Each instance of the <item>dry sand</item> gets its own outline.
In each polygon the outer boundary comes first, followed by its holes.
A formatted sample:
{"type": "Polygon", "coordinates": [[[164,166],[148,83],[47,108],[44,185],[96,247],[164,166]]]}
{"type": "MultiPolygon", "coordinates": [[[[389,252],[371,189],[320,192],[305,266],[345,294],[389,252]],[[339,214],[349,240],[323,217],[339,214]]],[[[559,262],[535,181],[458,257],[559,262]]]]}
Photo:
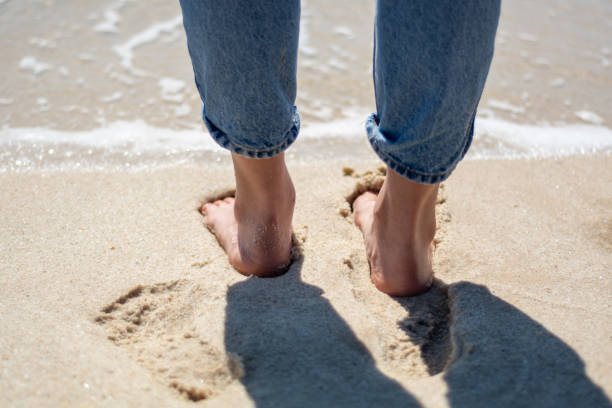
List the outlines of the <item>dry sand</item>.
{"type": "Polygon", "coordinates": [[[379,166],[374,160],[357,165],[329,161],[290,164],[298,193],[294,227],[303,253],[286,275],[273,279],[245,278],[232,269],[197,209],[202,200],[233,187],[229,163],[126,173],[101,172],[7,173],[0,175],[1,228],[0,305],[0,406],[195,406],[212,406],[305,407],[343,406],[462,407],[488,406],[609,407],[612,390],[611,314],[612,188],[609,156],[555,160],[463,162],[445,186],[439,208],[438,244],[435,256],[436,286],[423,296],[401,300],[378,293],[369,282],[362,239],[352,220],[346,199],[361,181],[360,175],[379,166]]]}
{"type": "MultiPolygon", "coordinates": [[[[438,245],[435,256],[436,286],[425,295],[409,299],[394,299],[377,292],[369,281],[362,239],[352,220],[347,199],[363,181],[362,175],[379,167],[360,130],[356,139],[300,139],[288,154],[298,196],[294,225],[302,254],[286,275],[273,279],[246,278],[233,271],[197,209],[202,201],[232,188],[233,180],[227,157],[219,163],[195,155],[188,165],[164,168],[170,161],[163,155],[149,171],[121,172],[112,163],[127,164],[122,150],[102,164],[106,171],[78,171],[76,146],[53,146],[53,156],[43,145],[27,144],[23,151],[0,148],[0,402],[0,407],[170,407],[177,406],[252,407],[611,407],[612,384],[612,184],[611,155],[563,159],[463,162],[444,188],[439,207],[438,245]],[[12,172],[24,152],[44,169],[12,172]],[[45,171],[55,163],[68,163],[65,172],[45,171]]],[[[0,32],[5,80],[0,87],[0,123],[4,129],[24,128],[88,131],[126,120],[129,125],[142,120],[161,129],[201,129],[200,100],[196,93],[177,1],[0,0],[0,32]]],[[[504,1],[493,64],[478,117],[499,118],[520,124],[564,127],[580,121],[609,127],[612,121],[610,26],[612,8],[609,1],[543,0],[504,1]]],[[[305,126],[361,117],[372,111],[371,49],[374,2],[366,0],[303,0],[297,102],[305,126]]]]}

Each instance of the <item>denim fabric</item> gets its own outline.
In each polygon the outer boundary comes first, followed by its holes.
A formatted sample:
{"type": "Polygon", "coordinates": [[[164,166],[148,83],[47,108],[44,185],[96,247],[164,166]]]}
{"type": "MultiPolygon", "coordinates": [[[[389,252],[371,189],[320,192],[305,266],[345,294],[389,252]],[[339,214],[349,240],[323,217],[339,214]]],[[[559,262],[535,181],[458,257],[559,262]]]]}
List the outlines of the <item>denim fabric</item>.
{"type": "Polygon", "coordinates": [[[424,1],[378,0],[375,26],[374,79],[377,114],[370,116],[366,123],[368,138],[374,150],[387,165],[400,174],[420,183],[438,183],[447,178],[468,150],[473,134],[473,124],[478,102],[482,93],[493,54],[495,36],[500,10],[500,0],[447,0],[432,2],[424,1]]]}
{"type": "Polygon", "coordinates": [[[270,157],[283,151],[294,141],[299,131],[299,117],[294,105],[296,96],[296,69],[300,12],[300,0],[259,0],[255,1],[233,0],[180,0],[189,51],[194,71],[196,85],[203,103],[204,121],[213,137],[219,144],[235,153],[251,157],[270,157]]]}
{"type": "MultiPolygon", "coordinates": [[[[371,115],[365,124],[368,138],[374,150],[385,163],[401,175],[419,183],[438,183],[447,178],[468,150],[472,137],[475,114],[491,62],[501,0],[441,0],[434,2],[422,0],[378,0],[375,23],[374,79],[377,113],[371,115]]],[[[251,157],[271,157],[283,151],[296,139],[299,129],[299,117],[295,108],[297,55],[300,9],[300,0],[275,1],[271,0],[246,1],[242,0],[180,0],[196,84],[203,102],[203,118],[212,136],[219,144],[235,153],[251,157]]]]}

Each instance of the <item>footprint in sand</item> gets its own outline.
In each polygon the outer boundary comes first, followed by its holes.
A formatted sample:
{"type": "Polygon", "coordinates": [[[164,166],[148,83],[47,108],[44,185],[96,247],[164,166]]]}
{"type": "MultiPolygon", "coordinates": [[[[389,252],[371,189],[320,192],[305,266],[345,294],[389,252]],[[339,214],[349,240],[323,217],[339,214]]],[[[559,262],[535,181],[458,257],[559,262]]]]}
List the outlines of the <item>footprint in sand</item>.
{"type": "Polygon", "coordinates": [[[200,285],[186,280],[173,281],[149,286],[137,286],[104,308],[95,321],[106,329],[110,341],[122,348],[141,365],[150,371],[156,379],[174,389],[187,399],[195,401],[209,398],[219,393],[234,380],[241,378],[244,374],[240,359],[236,355],[228,354],[199,338],[194,326],[194,321],[198,315],[198,311],[208,294],[200,285]]]}
{"type": "MultiPolygon", "coordinates": [[[[444,371],[449,361],[451,350],[449,331],[449,311],[447,287],[437,279],[429,291],[417,297],[405,298],[390,297],[377,291],[369,279],[369,267],[364,250],[354,250],[343,259],[347,274],[353,286],[353,294],[376,319],[378,326],[377,335],[382,351],[382,359],[389,368],[401,375],[415,378],[431,376],[444,371]]],[[[384,167],[358,174],[354,169],[344,167],[344,176],[356,179],[353,188],[345,195],[346,199],[339,210],[340,215],[352,223],[352,204],[357,197],[367,191],[379,192],[387,172],[384,167]]],[[[447,208],[444,185],[441,184],[436,208],[437,226],[435,242],[436,246],[443,240],[451,218],[447,208]]]]}

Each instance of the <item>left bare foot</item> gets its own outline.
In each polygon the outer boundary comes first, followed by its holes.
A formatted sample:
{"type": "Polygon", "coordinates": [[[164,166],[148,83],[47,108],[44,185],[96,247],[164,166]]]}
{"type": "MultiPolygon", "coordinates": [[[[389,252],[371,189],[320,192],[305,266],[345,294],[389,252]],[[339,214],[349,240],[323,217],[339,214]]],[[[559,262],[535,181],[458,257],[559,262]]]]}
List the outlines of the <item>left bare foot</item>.
{"type": "Polygon", "coordinates": [[[252,159],[232,154],[236,179],[236,197],[204,204],[201,209],[206,218],[206,225],[213,233],[227,254],[230,262],[234,268],[244,275],[254,275],[262,277],[277,276],[290,262],[291,241],[292,231],[291,224],[295,200],[295,191],[284,161],[284,154],[267,159],[252,159]]]}

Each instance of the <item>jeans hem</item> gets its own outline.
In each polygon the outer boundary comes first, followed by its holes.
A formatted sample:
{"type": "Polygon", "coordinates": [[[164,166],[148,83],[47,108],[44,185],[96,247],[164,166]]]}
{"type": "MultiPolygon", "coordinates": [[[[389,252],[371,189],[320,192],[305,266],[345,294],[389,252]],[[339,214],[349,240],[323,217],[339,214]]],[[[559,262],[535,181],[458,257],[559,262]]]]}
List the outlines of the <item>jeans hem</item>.
{"type": "Polygon", "coordinates": [[[437,184],[446,180],[454,170],[459,162],[464,156],[471,142],[468,140],[457,160],[455,160],[448,170],[438,173],[427,173],[418,171],[410,168],[399,162],[384,152],[375,139],[376,134],[380,132],[377,122],[377,117],[374,112],[368,118],[366,122],[366,128],[368,140],[374,151],[382,161],[394,171],[412,181],[423,184],[437,184]]]}
{"type": "Polygon", "coordinates": [[[205,108],[202,105],[202,118],[213,140],[222,147],[238,155],[256,159],[263,158],[269,158],[277,155],[283,152],[296,140],[299,133],[300,125],[300,118],[295,105],[292,109],[292,124],[290,128],[286,133],[283,141],[275,146],[256,149],[249,147],[245,147],[231,141],[227,134],[214,125],[206,116],[205,108]]]}

